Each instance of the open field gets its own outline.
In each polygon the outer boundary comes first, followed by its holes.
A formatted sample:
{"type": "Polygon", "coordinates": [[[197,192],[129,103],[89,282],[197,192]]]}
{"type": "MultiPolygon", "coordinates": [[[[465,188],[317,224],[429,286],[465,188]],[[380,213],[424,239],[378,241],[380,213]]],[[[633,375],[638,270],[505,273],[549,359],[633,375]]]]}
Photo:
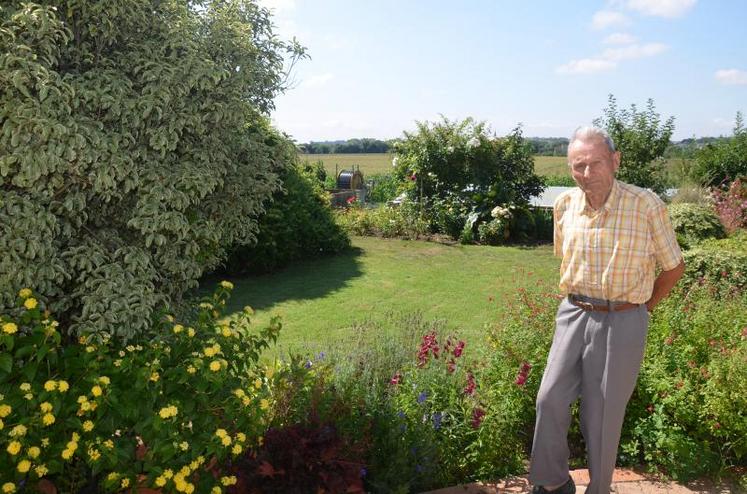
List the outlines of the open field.
{"type": "MultiPolygon", "coordinates": [[[[247,304],[256,310],[255,323],[264,324],[275,314],[282,315],[283,327],[277,349],[284,355],[288,349],[315,348],[319,351],[350,337],[351,325],[369,320],[382,323],[386,330],[396,331],[402,328],[392,327],[392,315],[421,312],[425,319],[444,319],[447,325],[476,346],[483,346],[486,326],[498,322],[507,303],[512,303],[517,288],[543,280],[556,280],[559,263],[552,255],[552,247],[499,247],[466,245],[450,245],[420,241],[389,240],[370,237],[353,237],[353,251],[341,255],[294,264],[281,272],[232,280],[236,284],[227,312],[239,311],[247,304]]],[[[210,283],[205,283],[202,289],[211,290],[210,283]]]]}
{"type": "MultiPolygon", "coordinates": [[[[313,162],[321,160],[324,164],[325,168],[329,174],[334,174],[336,164],[339,172],[339,170],[349,168],[353,165],[359,165],[364,175],[378,173],[384,173],[391,170],[392,155],[388,153],[375,153],[365,154],[361,154],[304,154],[300,155],[302,160],[313,162]]],[[[543,175],[557,175],[566,173],[566,157],[540,156],[535,156],[535,169],[538,174],[543,175]]]]}

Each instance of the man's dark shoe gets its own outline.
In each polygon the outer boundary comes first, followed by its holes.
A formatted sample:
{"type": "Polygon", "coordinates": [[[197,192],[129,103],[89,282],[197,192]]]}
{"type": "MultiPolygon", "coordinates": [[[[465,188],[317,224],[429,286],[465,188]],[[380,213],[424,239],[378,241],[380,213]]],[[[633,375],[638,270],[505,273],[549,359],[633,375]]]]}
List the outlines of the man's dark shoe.
{"type": "Polygon", "coordinates": [[[548,490],[541,486],[534,486],[532,490],[532,494],[575,494],[576,490],[575,484],[570,476],[568,481],[564,484],[556,489],[552,490],[548,490]]]}

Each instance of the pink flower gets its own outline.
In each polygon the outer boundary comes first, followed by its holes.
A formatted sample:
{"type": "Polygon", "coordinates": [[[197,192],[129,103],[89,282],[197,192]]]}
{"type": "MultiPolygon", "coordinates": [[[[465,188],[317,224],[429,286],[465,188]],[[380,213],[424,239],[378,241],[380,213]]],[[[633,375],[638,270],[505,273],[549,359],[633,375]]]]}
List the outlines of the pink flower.
{"type": "Polygon", "coordinates": [[[531,369],[531,365],[527,361],[523,361],[520,367],[520,369],[515,381],[515,384],[519,386],[523,386],[526,382],[528,374],[531,369]]]}
{"type": "Polygon", "coordinates": [[[462,354],[463,350],[465,346],[465,342],[461,340],[460,340],[454,349],[453,353],[454,357],[459,358],[462,354]]]}
{"type": "Polygon", "coordinates": [[[415,173],[414,173],[408,178],[412,181],[416,181],[417,179],[417,177],[415,173]]]}
{"type": "Polygon", "coordinates": [[[357,200],[355,196],[351,196],[346,199],[347,204],[351,204],[355,202],[357,200]]]}

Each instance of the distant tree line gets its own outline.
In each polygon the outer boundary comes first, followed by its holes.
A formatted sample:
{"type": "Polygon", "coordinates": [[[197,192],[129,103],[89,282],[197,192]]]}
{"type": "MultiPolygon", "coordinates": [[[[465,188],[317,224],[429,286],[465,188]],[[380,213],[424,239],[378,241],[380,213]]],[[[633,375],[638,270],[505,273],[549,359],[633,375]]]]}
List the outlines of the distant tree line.
{"type": "Polygon", "coordinates": [[[384,141],[382,140],[370,138],[353,138],[355,139],[330,141],[313,141],[308,143],[300,144],[299,147],[300,152],[308,154],[346,154],[369,153],[385,153],[390,152],[394,139],[384,141]]]}

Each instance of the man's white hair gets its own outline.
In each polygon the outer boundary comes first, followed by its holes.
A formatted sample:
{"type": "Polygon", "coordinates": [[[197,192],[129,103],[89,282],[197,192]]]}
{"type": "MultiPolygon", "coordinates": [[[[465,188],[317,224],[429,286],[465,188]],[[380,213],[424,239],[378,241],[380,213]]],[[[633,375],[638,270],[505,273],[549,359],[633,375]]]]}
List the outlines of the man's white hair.
{"type": "Polygon", "coordinates": [[[575,130],[571,138],[568,147],[572,146],[575,141],[578,140],[586,141],[594,139],[602,139],[605,143],[611,153],[615,152],[615,145],[608,133],[604,130],[597,127],[589,126],[581,126],[575,130]]]}

